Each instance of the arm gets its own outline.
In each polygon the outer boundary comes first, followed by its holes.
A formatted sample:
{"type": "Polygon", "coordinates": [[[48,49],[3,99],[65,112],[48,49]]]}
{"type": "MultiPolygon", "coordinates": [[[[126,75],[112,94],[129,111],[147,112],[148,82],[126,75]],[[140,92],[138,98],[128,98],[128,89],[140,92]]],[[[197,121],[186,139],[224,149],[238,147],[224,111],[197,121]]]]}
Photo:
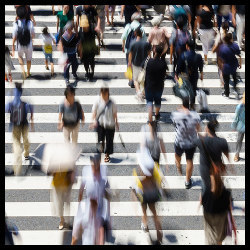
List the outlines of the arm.
{"type": "Polygon", "coordinates": [[[82,114],[82,118],[81,123],[83,128],[85,121],[85,117],[83,109],[81,110],[82,114]]]}
{"type": "Polygon", "coordinates": [[[15,44],[16,38],[14,35],[12,42],[12,57],[14,57],[15,53],[15,44]]]}
{"type": "Polygon", "coordinates": [[[98,33],[100,33],[100,18],[101,17],[97,16],[97,26],[95,27],[95,31],[98,33]]]}
{"type": "Polygon", "coordinates": [[[130,52],[128,58],[128,66],[132,67],[132,52],[130,52]]]}
{"type": "Polygon", "coordinates": [[[201,81],[203,81],[203,61],[201,55],[200,57],[200,62],[199,66],[200,76],[201,81]]]}
{"type": "Polygon", "coordinates": [[[232,22],[234,27],[236,27],[236,5],[232,5],[232,22]]]}
{"type": "Polygon", "coordinates": [[[173,62],[172,60],[174,48],[173,42],[170,47],[170,64],[174,63],[173,62]]]}
{"type": "Polygon", "coordinates": [[[239,69],[241,69],[242,63],[241,55],[239,53],[238,57],[239,55],[239,69]]]}
{"type": "Polygon", "coordinates": [[[36,26],[36,24],[33,14],[30,14],[30,17],[33,22],[34,26],[36,26]]]}
{"type": "Polygon", "coordinates": [[[59,21],[59,17],[57,15],[57,21],[56,28],[58,34],[59,21]]]}
{"type": "Polygon", "coordinates": [[[61,51],[63,54],[63,51],[64,53],[62,44],[61,40],[60,40],[57,47],[58,47],[58,51],[61,51]]]}
{"type": "Polygon", "coordinates": [[[76,15],[76,21],[75,28],[77,35],[78,33],[79,19],[79,15],[76,15]]]}
{"type": "Polygon", "coordinates": [[[31,115],[30,119],[31,123],[31,131],[34,132],[34,123],[33,116],[34,118],[33,113],[34,113],[33,110],[33,106],[31,105],[29,105],[29,107],[31,115]]]}
{"type": "Polygon", "coordinates": [[[97,127],[97,123],[96,118],[97,111],[95,110],[94,109],[92,116],[92,122],[89,126],[90,129],[93,129],[97,127]]]}
{"type": "Polygon", "coordinates": [[[84,188],[85,186],[86,185],[82,183],[79,190],[78,201],[79,202],[82,200],[84,188]]]}

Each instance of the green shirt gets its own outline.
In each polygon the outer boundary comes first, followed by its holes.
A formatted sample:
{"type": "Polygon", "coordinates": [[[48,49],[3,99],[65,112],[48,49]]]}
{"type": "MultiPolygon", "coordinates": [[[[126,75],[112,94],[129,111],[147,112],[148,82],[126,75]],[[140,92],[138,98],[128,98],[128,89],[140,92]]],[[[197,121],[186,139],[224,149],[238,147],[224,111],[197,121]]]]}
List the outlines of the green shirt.
{"type": "Polygon", "coordinates": [[[63,15],[63,11],[59,11],[57,14],[57,16],[59,19],[59,26],[61,30],[67,23],[67,22],[72,20],[74,16],[70,11],[65,15],[63,15]]]}

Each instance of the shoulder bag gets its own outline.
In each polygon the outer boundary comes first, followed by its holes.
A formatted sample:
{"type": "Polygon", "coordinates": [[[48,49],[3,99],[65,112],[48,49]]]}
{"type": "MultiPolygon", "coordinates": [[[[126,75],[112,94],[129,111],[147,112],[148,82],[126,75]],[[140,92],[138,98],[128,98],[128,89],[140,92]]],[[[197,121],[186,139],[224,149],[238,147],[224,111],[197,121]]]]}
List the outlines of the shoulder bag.
{"type": "Polygon", "coordinates": [[[148,56],[144,64],[144,66],[141,71],[140,71],[138,76],[137,81],[139,84],[140,85],[144,88],[145,78],[146,74],[146,70],[147,64],[150,58],[150,56],[148,56]]]}

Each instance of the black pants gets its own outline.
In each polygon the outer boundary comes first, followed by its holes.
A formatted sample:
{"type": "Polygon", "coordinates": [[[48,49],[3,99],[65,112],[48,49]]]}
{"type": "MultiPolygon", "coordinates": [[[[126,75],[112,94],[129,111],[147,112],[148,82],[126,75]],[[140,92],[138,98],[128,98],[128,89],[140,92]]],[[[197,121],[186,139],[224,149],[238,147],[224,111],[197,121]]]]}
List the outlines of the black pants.
{"type": "Polygon", "coordinates": [[[195,98],[196,94],[197,86],[198,79],[189,79],[191,85],[193,90],[194,94],[193,98],[191,98],[190,103],[191,107],[193,107],[195,103],[195,98]]]}
{"type": "MultiPolygon", "coordinates": [[[[229,75],[225,74],[223,74],[224,86],[225,95],[228,96],[230,92],[229,87],[230,73],[229,75]]],[[[233,74],[232,75],[234,83],[233,85],[233,89],[236,91],[237,80],[236,73],[236,72],[233,74]]]]}
{"type": "Polygon", "coordinates": [[[113,142],[114,138],[115,128],[114,129],[110,129],[102,127],[103,126],[98,126],[97,130],[98,136],[98,141],[99,145],[101,143],[103,150],[104,148],[104,143],[106,139],[106,145],[104,153],[109,155],[113,153],[113,142]]]}

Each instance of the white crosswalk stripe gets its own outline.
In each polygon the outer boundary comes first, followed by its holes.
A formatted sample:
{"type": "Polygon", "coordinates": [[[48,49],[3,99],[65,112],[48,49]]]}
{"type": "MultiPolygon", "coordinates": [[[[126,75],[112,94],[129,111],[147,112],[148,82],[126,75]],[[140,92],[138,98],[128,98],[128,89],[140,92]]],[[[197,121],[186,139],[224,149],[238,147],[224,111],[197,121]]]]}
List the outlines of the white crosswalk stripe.
{"type": "MultiPolygon", "coordinates": [[[[13,236],[16,245],[53,245],[70,244],[72,232],[67,230],[62,231],[58,230],[59,218],[52,216],[50,199],[48,194],[51,189],[52,177],[47,176],[35,167],[41,163],[41,157],[36,155],[35,149],[39,144],[48,143],[64,143],[63,133],[57,131],[58,113],[58,106],[64,99],[65,82],[61,76],[63,71],[62,67],[57,64],[61,54],[55,49],[53,53],[56,77],[52,79],[43,79],[51,73],[45,70],[44,59],[39,36],[42,32],[42,23],[46,24],[52,34],[56,35],[56,15],[52,16],[52,8],[48,5],[31,5],[32,11],[50,11],[49,16],[34,15],[37,25],[35,29],[36,36],[33,40],[34,47],[31,70],[31,75],[40,75],[41,79],[33,78],[25,80],[23,100],[35,105],[34,122],[36,127],[35,132],[29,132],[30,150],[30,161],[23,160],[23,169],[31,168],[26,176],[5,176],[5,209],[7,219],[17,225],[20,237],[13,236]],[[65,243],[66,236],[70,239],[65,243]]],[[[131,130],[135,125],[139,127],[147,122],[148,116],[146,110],[145,101],[139,104],[135,96],[135,91],[128,86],[128,81],[125,77],[126,65],[125,55],[121,50],[122,41],[121,36],[124,30],[123,24],[113,27],[105,27],[104,44],[115,48],[103,50],[96,58],[95,74],[111,76],[103,81],[100,76],[91,83],[80,79],[77,85],[76,98],[80,102],[85,113],[85,123],[84,132],[79,132],[78,141],[85,149],[94,145],[97,141],[96,133],[87,129],[91,119],[91,110],[85,111],[92,106],[99,93],[99,89],[102,83],[106,82],[110,87],[111,97],[118,105],[118,121],[124,128],[120,133],[125,144],[138,147],[140,139],[139,131],[131,130]],[[120,75],[116,80],[114,75],[120,75]]],[[[176,172],[174,148],[175,133],[168,129],[160,133],[167,149],[167,163],[162,153],[159,161],[163,170],[168,163],[170,172],[164,172],[165,179],[164,188],[167,192],[179,195],[158,202],[156,208],[162,222],[163,232],[163,244],[172,245],[205,245],[202,207],[198,210],[201,177],[199,171],[200,153],[197,149],[194,158],[194,173],[192,177],[193,183],[199,183],[186,191],[184,186],[185,176],[177,176],[176,172]]],[[[202,81],[198,80],[198,87],[206,87],[211,93],[208,97],[208,105],[215,105],[217,119],[220,124],[220,130],[217,135],[226,139],[230,146],[229,160],[223,156],[224,163],[230,166],[229,171],[223,177],[223,181],[226,187],[236,194],[233,203],[234,208],[233,212],[238,228],[237,233],[239,245],[245,245],[245,214],[241,208],[245,208],[245,150],[241,150],[239,162],[233,162],[237,137],[237,132],[233,131],[230,126],[234,118],[235,107],[241,102],[231,93],[229,99],[222,97],[217,65],[215,65],[216,54],[209,51],[208,55],[209,65],[204,65],[204,72],[208,76],[202,81]]],[[[121,142],[116,132],[114,142],[114,153],[111,157],[111,162],[106,164],[108,168],[108,177],[111,191],[123,194],[111,201],[110,210],[113,228],[112,233],[115,242],[105,244],[151,244],[149,234],[144,233],[140,228],[142,212],[139,202],[133,201],[130,195],[135,179],[132,175],[132,168],[138,166],[136,152],[133,148],[128,148],[128,153],[119,150],[121,142]]],[[[162,97],[162,113],[162,117],[166,117],[166,122],[160,122],[160,126],[170,127],[170,106],[181,104],[181,100],[173,95],[172,87],[174,83],[168,78],[165,82],[165,91],[162,97]]],[[[10,169],[14,161],[14,156],[12,150],[12,133],[7,129],[10,121],[10,115],[5,112],[5,166],[10,169]]],[[[5,5],[5,44],[11,49],[12,41],[13,23],[15,19],[15,10],[13,5],[5,5]]],[[[21,81],[21,70],[16,52],[13,60],[15,68],[12,72],[14,76],[13,83],[5,82],[5,103],[13,99],[14,81],[21,81]]],[[[84,166],[89,164],[90,153],[83,151],[76,163],[76,167],[81,170],[84,166]]],[[[237,86],[242,94],[245,89],[245,62],[237,71],[243,80],[237,86]]],[[[72,221],[76,213],[78,205],[77,199],[74,195],[70,203],[70,216],[72,221]]],[[[81,181],[81,171],[79,171],[76,181],[72,188],[72,193],[76,194],[80,187],[81,181]]],[[[123,23],[119,16],[121,6],[116,6],[114,22],[123,23]]],[[[171,21],[165,19],[160,26],[165,26],[171,35],[172,30],[171,21]]],[[[151,237],[156,239],[155,226],[149,227],[151,237]]],[[[78,73],[84,74],[85,70],[83,65],[79,65],[78,73]]],[[[151,29],[148,21],[145,30],[147,36],[151,29]]],[[[228,239],[222,244],[232,244],[232,239],[228,239]]],[[[185,157],[182,157],[181,162],[185,170],[185,157]]],[[[157,15],[152,9],[148,9],[150,15],[157,15]]],[[[244,63],[246,53],[242,51],[241,56],[244,63]]],[[[169,72],[172,72],[172,65],[169,65],[169,72]]],[[[169,63],[169,53],[165,56],[169,63]]],[[[204,57],[203,51],[197,51],[204,57]]],[[[148,215],[152,217],[152,213],[148,210],[148,215]]],[[[203,128],[206,118],[202,124],[203,128]]]]}

